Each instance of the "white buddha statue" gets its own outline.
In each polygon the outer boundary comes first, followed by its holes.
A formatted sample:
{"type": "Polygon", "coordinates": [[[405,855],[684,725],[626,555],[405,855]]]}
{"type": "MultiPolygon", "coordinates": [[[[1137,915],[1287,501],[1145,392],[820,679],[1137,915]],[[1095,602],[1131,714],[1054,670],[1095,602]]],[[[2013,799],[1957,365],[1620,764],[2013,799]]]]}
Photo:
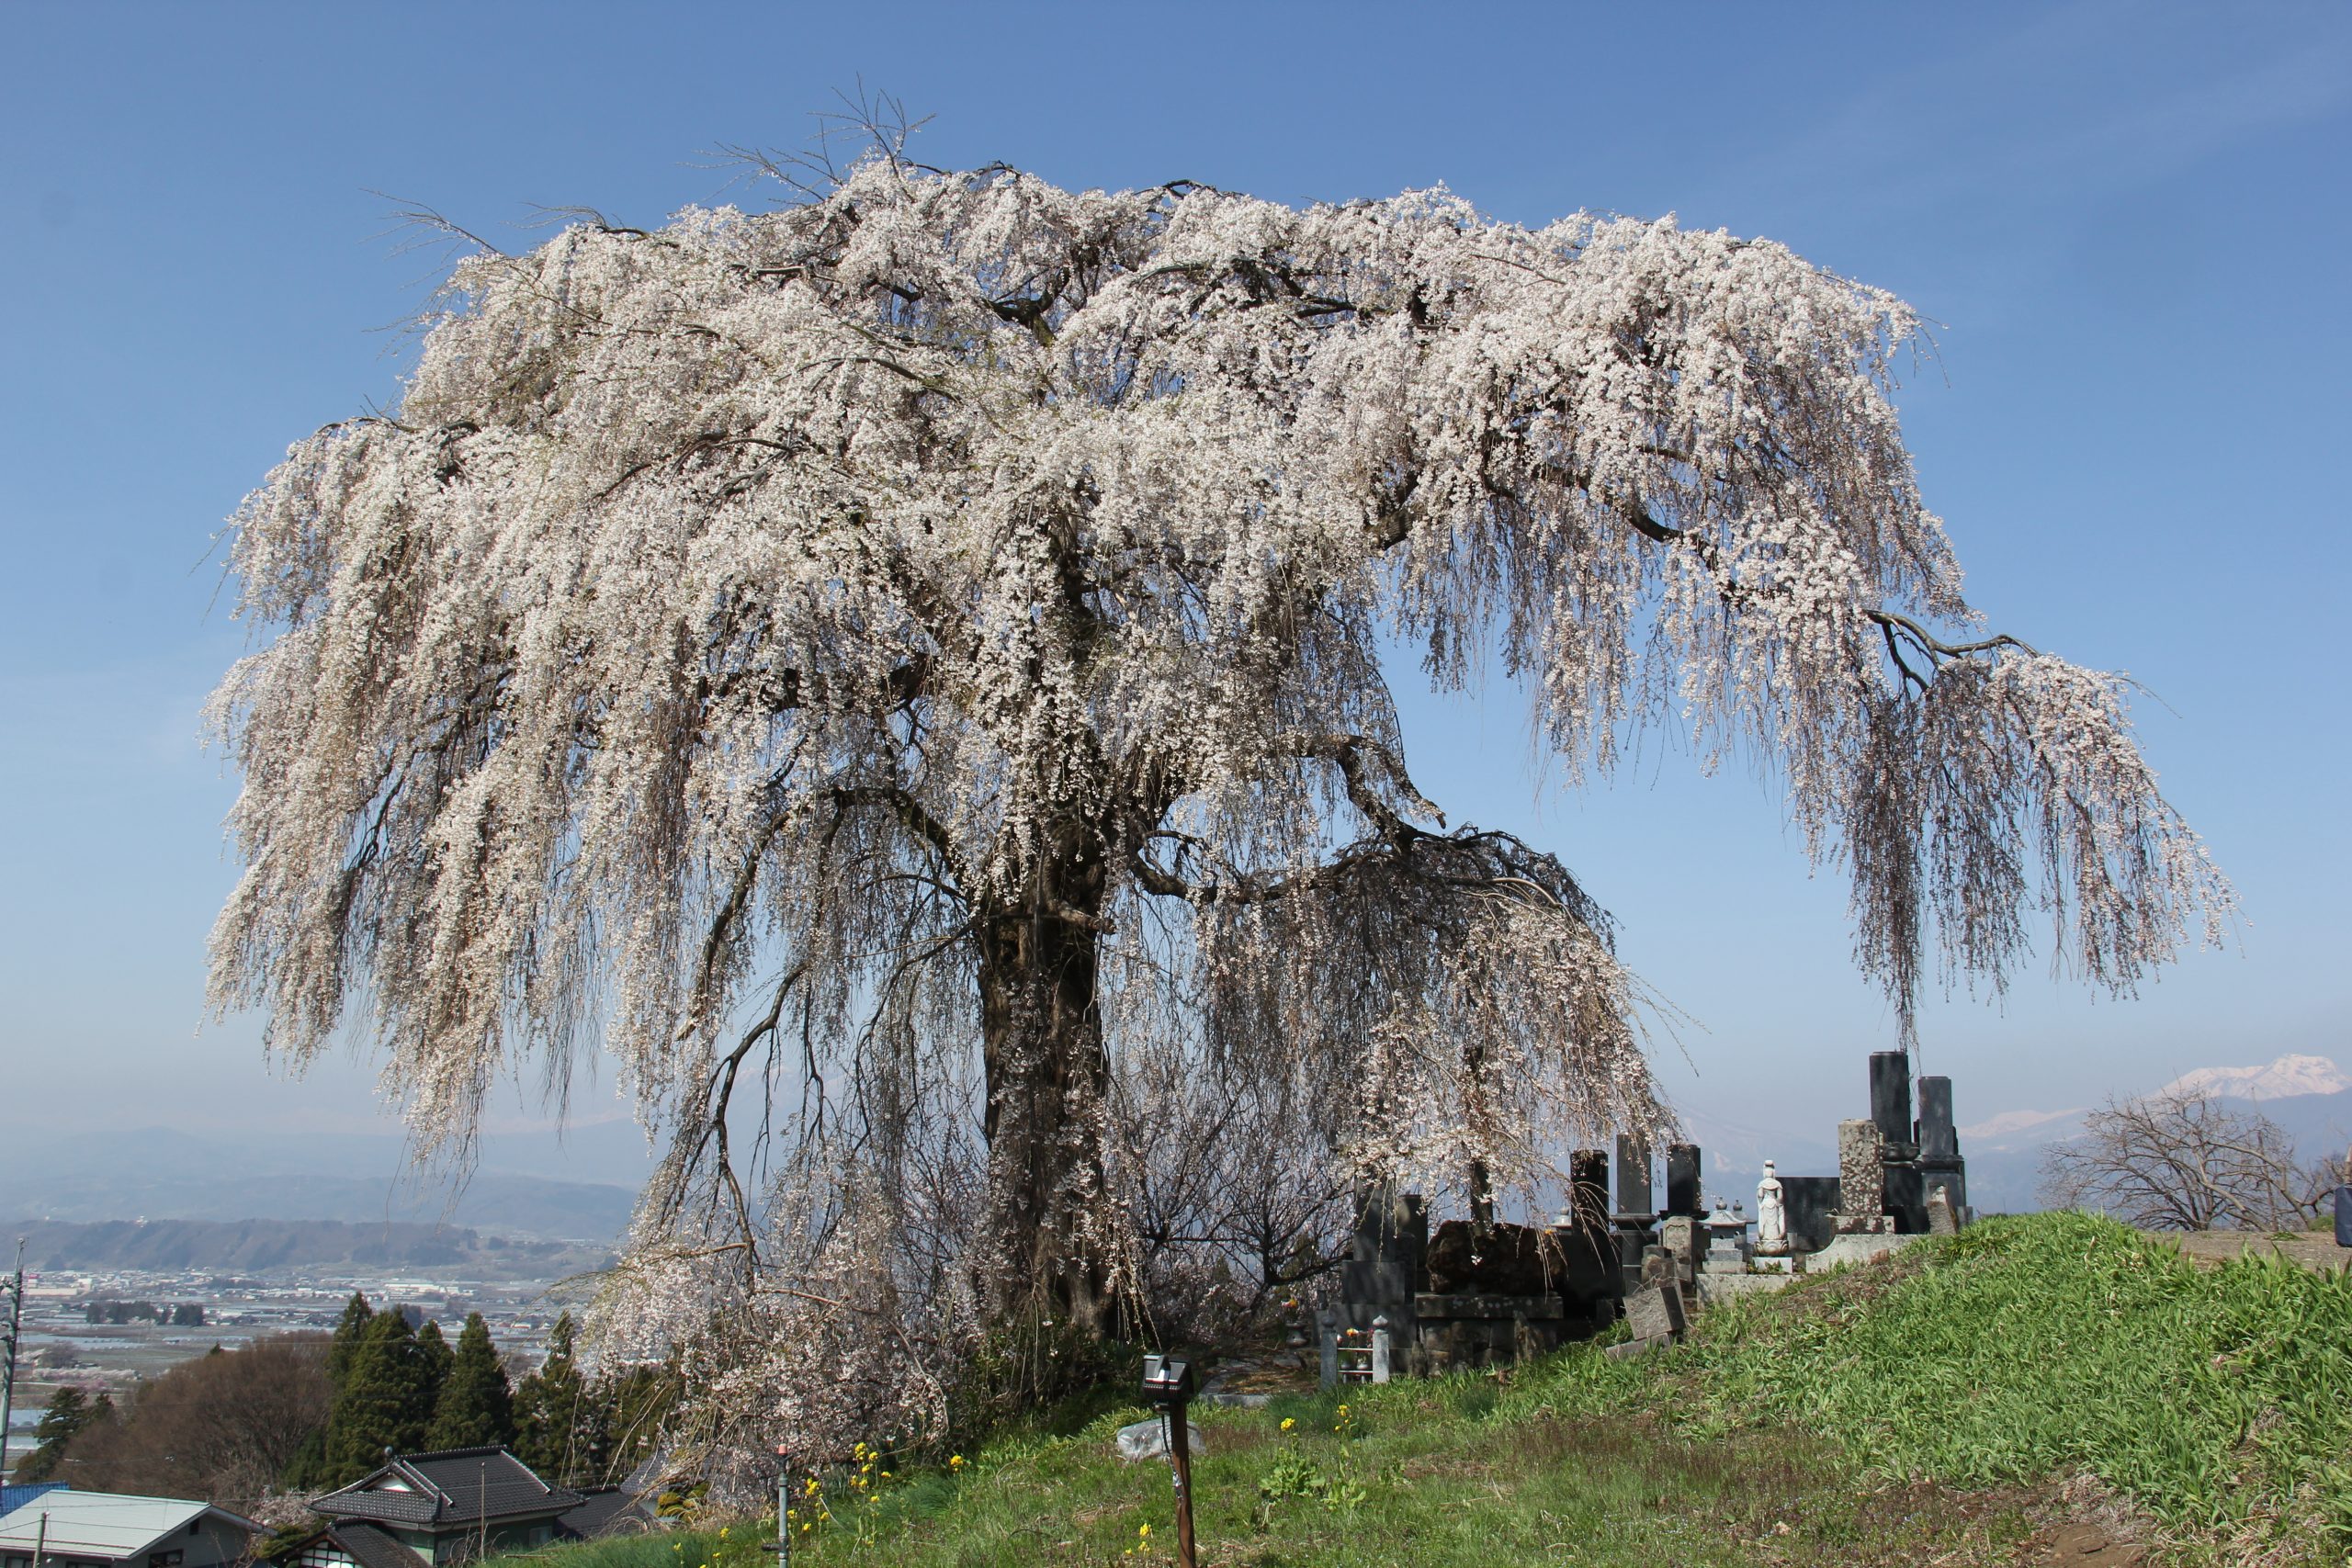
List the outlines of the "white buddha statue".
{"type": "Polygon", "coordinates": [[[1769,1256],[1785,1255],[1789,1250],[1786,1214],[1781,1185],[1776,1178],[1774,1161],[1766,1160],[1757,1194],[1758,1254],[1769,1256]]]}

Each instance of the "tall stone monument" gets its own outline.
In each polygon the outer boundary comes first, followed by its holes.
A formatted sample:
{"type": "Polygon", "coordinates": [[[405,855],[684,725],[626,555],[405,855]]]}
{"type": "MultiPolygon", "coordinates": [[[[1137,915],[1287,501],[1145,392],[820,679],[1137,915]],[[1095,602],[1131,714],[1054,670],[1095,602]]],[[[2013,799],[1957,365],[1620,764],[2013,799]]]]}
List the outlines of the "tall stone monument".
{"type": "Polygon", "coordinates": [[[1696,1145],[1678,1143],[1668,1145],[1667,1151],[1667,1199],[1665,1209],[1667,1214],[1699,1220],[1704,1217],[1706,1211],[1702,1193],[1702,1151],[1696,1145]]]}
{"type": "Polygon", "coordinates": [[[1894,1218],[1885,1213],[1885,1142],[1874,1119],[1851,1119],[1841,1122],[1839,1131],[1839,1206],[1834,1217],[1834,1230],[1838,1235],[1894,1234],[1895,1227],[1894,1218]]]}
{"type": "Polygon", "coordinates": [[[1642,1140],[1620,1134],[1615,1140],[1615,1202],[1611,1220],[1618,1240],[1623,1292],[1628,1296],[1640,1286],[1643,1256],[1653,1240],[1653,1229],[1658,1217],[1655,1202],[1649,1148],[1642,1140]]]}
{"type": "Polygon", "coordinates": [[[1925,1200],[1930,1201],[1939,1191],[1956,1224],[1965,1224],[1972,1215],[1968,1207],[1964,1157],[1961,1154],[1953,1116],[1951,1083],[1948,1077],[1924,1076],[1918,1079],[1917,1161],[1925,1200]]]}
{"type": "Polygon", "coordinates": [[[1392,1183],[1365,1182],[1356,1191],[1357,1211],[1349,1259],[1341,1265],[1340,1297],[1345,1327],[1369,1333],[1374,1318],[1385,1314],[1392,1328],[1411,1342],[1416,1293],[1422,1288],[1429,1238],[1428,1219],[1420,1194],[1399,1191],[1392,1183]]]}

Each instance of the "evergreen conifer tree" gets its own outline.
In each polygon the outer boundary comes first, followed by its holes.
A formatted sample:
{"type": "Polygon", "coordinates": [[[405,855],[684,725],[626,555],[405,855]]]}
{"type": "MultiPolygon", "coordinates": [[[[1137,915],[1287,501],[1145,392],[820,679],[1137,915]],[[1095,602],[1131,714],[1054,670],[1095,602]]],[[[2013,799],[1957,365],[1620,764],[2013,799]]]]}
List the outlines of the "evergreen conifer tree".
{"type": "Polygon", "coordinates": [[[514,1419],[518,1456],[545,1480],[562,1485],[587,1472],[588,1444],[580,1440],[585,1390],[576,1359],[574,1322],[567,1312],[560,1314],[550,1333],[548,1351],[540,1368],[524,1379],[514,1397],[514,1419]]]}
{"type": "Polygon", "coordinates": [[[440,1390],[426,1441],[435,1450],[514,1443],[515,1430],[512,1391],[483,1317],[477,1312],[469,1314],[459,1336],[450,1371],[440,1390]]]}
{"type": "Polygon", "coordinates": [[[347,1302],[334,1331],[333,1340],[326,1359],[326,1369],[331,1386],[339,1388],[347,1373],[352,1354],[360,1336],[374,1314],[364,1292],[356,1290],[347,1302]]]}
{"type": "Polygon", "coordinates": [[[68,1441],[99,1416],[98,1408],[89,1401],[79,1388],[69,1385],[55,1390],[35,1428],[36,1448],[18,1461],[13,1478],[19,1483],[39,1483],[53,1478],[62,1461],[68,1441]]]}
{"type": "Polygon", "coordinates": [[[427,1317],[415,1331],[419,1359],[419,1389],[421,1421],[429,1428],[454,1365],[455,1357],[436,1321],[427,1317]]]}
{"type": "Polygon", "coordinates": [[[385,1450],[412,1451],[421,1448],[431,1418],[434,1381],[427,1356],[401,1312],[388,1309],[370,1317],[354,1346],[331,1408],[326,1438],[327,1484],[341,1485],[360,1478],[382,1462],[385,1450]]]}

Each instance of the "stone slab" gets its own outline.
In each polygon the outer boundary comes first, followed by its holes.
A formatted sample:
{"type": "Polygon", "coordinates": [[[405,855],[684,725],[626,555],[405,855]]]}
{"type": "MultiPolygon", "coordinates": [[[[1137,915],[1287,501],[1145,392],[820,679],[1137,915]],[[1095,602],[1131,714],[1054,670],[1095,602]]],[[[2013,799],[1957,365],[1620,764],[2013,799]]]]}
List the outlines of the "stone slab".
{"type": "Polygon", "coordinates": [[[1636,1338],[1608,1347],[1603,1353],[1610,1359],[1629,1359],[1666,1348],[1670,1342],[1665,1338],[1636,1338]]]}
{"type": "Polygon", "coordinates": [[[1551,1321],[1564,1318],[1565,1309],[1556,1294],[1521,1296],[1473,1293],[1419,1292],[1412,1299],[1414,1314],[1420,1319],[1510,1319],[1523,1317],[1531,1321],[1551,1321]]]}
{"type": "Polygon", "coordinates": [[[1686,1324],[1679,1291],[1668,1286],[1651,1285],[1635,1292],[1626,1299],[1626,1315],[1631,1334],[1635,1339],[1679,1337],[1684,1331],[1686,1324]]]}
{"type": "Polygon", "coordinates": [[[1699,1280],[1698,1292],[1702,1304],[1713,1304],[1745,1294],[1770,1293],[1783,1290],[1796,1281],[1792,1274],[1768,1272],[1738,1275],[1712,1274],[1702,1275],[1699,1280]]]}
{"type": "Polygon", "coordinates": [[[1860,1264],[1883,1258],[1924,1238],[1920,1236],[1888,1234],[1840,1235],[1805,1259],[1806,1271],[1819,1273],[1842,1265],[1860,1264]]]}

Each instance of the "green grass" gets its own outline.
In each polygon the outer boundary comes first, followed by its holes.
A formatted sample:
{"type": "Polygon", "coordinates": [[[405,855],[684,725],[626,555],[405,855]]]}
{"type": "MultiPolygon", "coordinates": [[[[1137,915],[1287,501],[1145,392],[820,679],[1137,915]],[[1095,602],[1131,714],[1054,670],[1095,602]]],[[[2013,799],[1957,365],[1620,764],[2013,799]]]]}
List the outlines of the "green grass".
{"type": "MultiPolygon", "coordinates": [[[[2352,1280],[2260,1260],[2200,1272],[2172,1250],[2112,1224],[2072,1214],[1992,1220],[1896,1259],[1703,1314],[1695,1344],[1673,1354],[1617,1362],[1578,1347],[1504,1380],[1468,1376],[1357,1391],[1344,1418],[1329,1395],[1202,1415],[1210,1453],[1194,1470],[1204,1563],[1385,1565],[2008,1562],[2052,1507],[2049,1482],[2093,1475],[2168,1530],[2183,1561],[2236,1561],[2264,1540],[2294,1562],[2344,1563],[2352,1529],[2352,1280]]],[[[1110,1458],[1111,1432],[1140,1412],[1112,1411],[1074,1434],[1008,1438],[975,1454],[962,1471],[897,1474],[871,1502],[831,1494],[831,1521],[795,1539],[796,1562],[919,1568],[1173,1560],[1167,1466],[1110,1458]]],[[[760,1528],[570,1549],[556,1568],[753,1568],[760,1528]]]]}
{"type": "MultiPolygon", "coordinates": [[[[2260,1258],[2200,1271],[2168,1247],[2110,1222],[2074,1213],[1988,1220],[1952,1240],[1915,1249],[1888,1269],[1853,1272],[1783,1296],[1753,1298],[1707,1314],[1702,1337],[1664,1379],[1677,1395],[1666,1409],[1679,1431],[1696,1437],[1779,1421],[1830,1438],[1860,1472],[1886,1481],[1921,1477],[1974,1488],[2077,1472],[2093,1474],[2172,1526],[2210,1533],[2289,1508],[2352,1544],[2352,1279],[2260,1258]]],[[[1660,1407],[1652,1370],[1564,1357],[1512,1390],[1511,1412],[1579,1413],[1630,1404],[1660,1407]]]]}

